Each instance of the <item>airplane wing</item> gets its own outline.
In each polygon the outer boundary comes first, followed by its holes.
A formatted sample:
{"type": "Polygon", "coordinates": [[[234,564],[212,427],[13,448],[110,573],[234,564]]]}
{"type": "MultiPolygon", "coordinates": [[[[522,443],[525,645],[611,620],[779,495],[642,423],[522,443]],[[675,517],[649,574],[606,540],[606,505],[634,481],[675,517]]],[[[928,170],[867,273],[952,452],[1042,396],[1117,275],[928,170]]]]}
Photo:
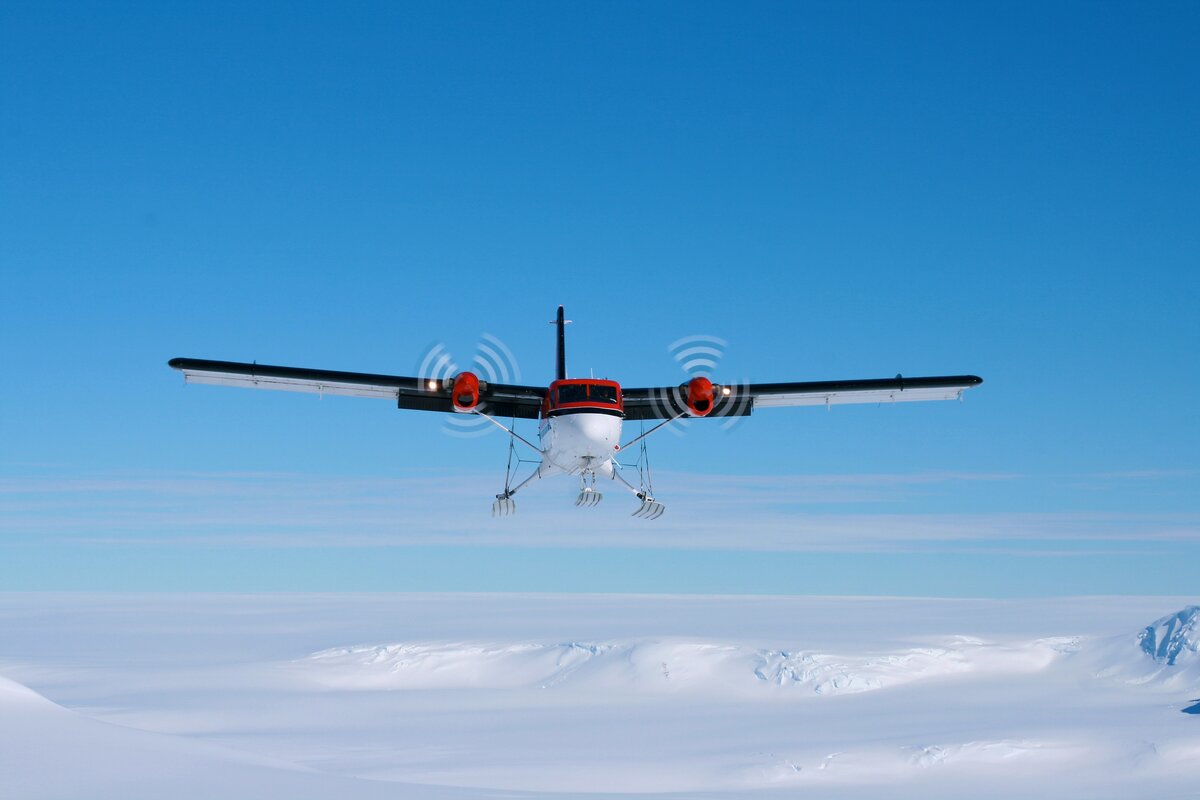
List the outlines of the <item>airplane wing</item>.
{"type": "MultiPolygon", "coordinates": [[[[411,377],[276,366],[262,364],[183,358],[169,360],[168,365],[183,372],[186,383],[238,386],[252,388],[387,399],[396,403],[398,408],[432,411],[454,412],[451,394],[453,381],[411,377]]],[[[548,388],[490,383],[480,381],[480,409],[498,417],[536,418],[548,388]]]]}
{"type": "MultiPolygon", "coordinates": [[[[899,375],[894,378],[783,383],[715,384],[715,403],[708,417],[747,416],[759,408],[790,406],[829,406],[837,404],[898,402],[959,399],[964,391],[982,383],[982,378],[970,375],[908,378],[899,375]]],[[[669,387],[623,389],[625,415],[627,419],[669,419],[687,413],[686,396],[687,384],[669,387]]]]}

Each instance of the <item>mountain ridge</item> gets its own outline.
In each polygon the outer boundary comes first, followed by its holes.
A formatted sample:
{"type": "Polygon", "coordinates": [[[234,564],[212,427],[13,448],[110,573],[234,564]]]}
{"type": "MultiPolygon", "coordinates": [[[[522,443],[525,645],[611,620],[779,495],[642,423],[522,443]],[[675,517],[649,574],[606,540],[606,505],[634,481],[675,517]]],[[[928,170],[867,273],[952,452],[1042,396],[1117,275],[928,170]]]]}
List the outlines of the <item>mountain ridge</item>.
{"type": "Polygon", "coordinates": [[[1137,640],[1142,651],[1158,663],[1176,667],[1181,657],[1189,661],[1200,649],[1200,605],[1190,605],[1177,612],[1160,618],[1139,633],[1137,640]]]}

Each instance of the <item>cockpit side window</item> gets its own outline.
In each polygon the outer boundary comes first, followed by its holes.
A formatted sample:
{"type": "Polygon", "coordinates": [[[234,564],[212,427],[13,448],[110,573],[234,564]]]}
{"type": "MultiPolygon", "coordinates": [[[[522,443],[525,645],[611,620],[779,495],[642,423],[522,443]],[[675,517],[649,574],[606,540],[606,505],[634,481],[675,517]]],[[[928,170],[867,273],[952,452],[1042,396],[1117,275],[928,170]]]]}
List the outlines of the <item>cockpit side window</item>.
{"type": "Polygon", "coordinates": [[[617,404],[617,399],[616,388],[608,385],[592,385],[590,388],[590,397],[593,402],[602,402],[608,404],[617,404]]]}
{"type": "Polygon", "coordinates": [[[583,384],[569,384],[558,387],[558,403],[561,404],[587,402],[587,386],[583,384]]]}

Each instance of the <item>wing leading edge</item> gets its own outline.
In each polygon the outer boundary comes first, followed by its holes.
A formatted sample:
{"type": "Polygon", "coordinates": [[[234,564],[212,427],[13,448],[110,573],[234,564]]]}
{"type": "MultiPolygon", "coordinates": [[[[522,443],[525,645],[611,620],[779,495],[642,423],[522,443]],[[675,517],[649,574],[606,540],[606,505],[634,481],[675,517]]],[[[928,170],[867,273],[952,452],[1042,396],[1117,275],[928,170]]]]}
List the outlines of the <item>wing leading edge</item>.
{"type": "MultiPolygon", "coordinates": [[[[905,378],[899,375],[895,378],[781,383],[733,384],[718,386],[714,406],[708,417],[749,416],[755,408],[794,406],[825,406],[862,403],[881,403],[960,399],[964,391],[982,383],[982,378],[970,375],[905,378]]],[[[666,419],[686,413],[685,386],[623,389],[626,419],[666,419]]]]}
{"type": "MultiPolygon", "coordinates": [[[[168,365],[183,372],[186,383],[192,383],[384,399],[392,400],[399,408],[430,411],[454,412],[451,395],[452,381],[431,381],[425,378],[287,367],[252,363],[176,358],[169,361],[168,365]]],[[[488,413],[504,417],[537,418],[547,388],[480,382],[480,399],[488,413]]]]}

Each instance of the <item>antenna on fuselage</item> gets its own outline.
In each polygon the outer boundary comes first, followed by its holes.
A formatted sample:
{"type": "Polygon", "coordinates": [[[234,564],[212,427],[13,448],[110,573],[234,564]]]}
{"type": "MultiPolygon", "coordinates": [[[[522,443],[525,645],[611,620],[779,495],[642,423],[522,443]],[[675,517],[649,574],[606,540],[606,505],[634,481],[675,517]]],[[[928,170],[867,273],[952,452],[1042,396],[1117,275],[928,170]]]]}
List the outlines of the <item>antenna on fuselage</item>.
{"type": "Polygon", "coordinates": [[[550,322],[557,325],[557,348],[556,371],[556,380],[561,380],[566,379],[565,344],[565,326],[573,321],[564,319],[564,308],[561,304],[558,308],[556,319],[550,322]]]}

